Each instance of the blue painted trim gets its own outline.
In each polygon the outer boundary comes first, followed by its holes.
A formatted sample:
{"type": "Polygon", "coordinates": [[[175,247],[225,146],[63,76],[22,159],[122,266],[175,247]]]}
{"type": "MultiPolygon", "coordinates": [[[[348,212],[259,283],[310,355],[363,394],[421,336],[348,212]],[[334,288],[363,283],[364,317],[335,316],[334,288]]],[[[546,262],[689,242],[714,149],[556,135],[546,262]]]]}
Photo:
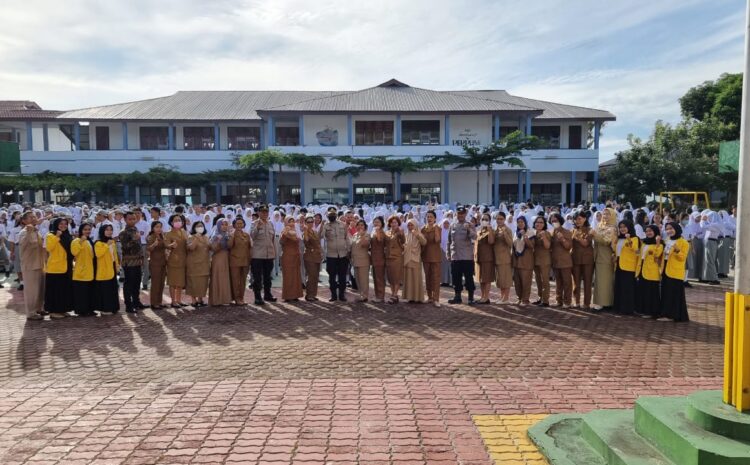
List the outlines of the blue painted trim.
{"type": "Polygon", "coordinates": [[[127,122],[122,122],[122,144],[123,150],[128,150],[128,127],[127,122]]]}
{"type": "Polygon", "coordinates": [[[174,123],[170,122],[168,128],[168,149],[171,150],[175,150],[176,143],[175,138],[175,130],[174,123]]]}
{"type": "Polygon", "coordinates": [[[75,149],[76,151],[80,151],[80,126],[78,122],[76,122],[73,127],[74,131],[74,143],[75,149]]]}
{"type": "Polygon", "coordinates": [[[48,124],[44,122],[43,127],[43,148],[44,152],[49,151],[49,143],[48,124]]]}
{"type": "Polygon", "coordinates": [[[500,191],[500,169],[493,169],[493,194],[492,205],[496,206],[499,205],[500,191]]]}
{"type": "Polygon", "coordinates": [[[216,203],[220,203],[221,201],[221,187],[220,183],[216,183],[215,185],[215,189],[216,203]]]}
{"type": "Polygon", "coordinates": [[[398,146],[402,145],[402,140],[401,115],[397,113],[395,123],[394,146],[398,146]]]}
{"type": "Polygon", "coordinates": [[[520,169],[517,173],[517,202],[521,202],[522,201],[523,193],[522,176],[522,172],[520,169]]]}
{"type": "Polygon", "coordinates": [[[599,149],[600,139],[601,126],[601,122],[595,122],[594,131],[594,149],[598,150],[599,149]]]}
{"type": "Polygon", "coordinates": [[[444,145],[450,145],[450,115],[445,115],[444,128],[444,145]]]}
{"type": "Polygon", "coordinates": [[[529,200],[531,197],[531,170],[526,170],[525,192],[525,196],[524,201],[529,200]]]}
{"type": "Polygon", "coordinates": [[[500,138],[500,119],[499,115],[495,115],[494,117],[494,121],[493,125],[494,127],[493,136],[493,140],[499,140],[500,138]]]}
{"type": "Polygon", "coordinates": [[[33,141],[32,122],[27,120],[26,125],[26,150],[31,151],[33,151],[33,141]]]}
{"type": "Polygon", "coordinates": [[[305,172],[304,170],[300,170],[299,174],[300,178],[300,205],[306,205],[305,196],[305,172]]]}
{"type": "Polygon", "coordinates": [[[266,145],[267,147],[271,147],[275,145],[275,134],[274,127],[275,125],[273,116],[269,116],[268,121],[268,140],[266,141],[266,145]]]}
{"type": "Polygon", "coordinates": [[[218,123],[214,123],[214,140],[215,150],[220,150],[220,127],[218,123]]]}
{"type": "Polygon", "coordinates": [[[576,176],[576,171],[572,169],[571,174],[570,190],[568,202],[570,204],[575,204],[576,202],[575,194],[576,176]]]}
{"type": "Polygon", "coordinates": [[[443,171],[443,196],[442,203],[450,203],[450,171],[445,169],[443,171]]]}
{"type": "Polygon", "coordinates": [[[600,171],[596,170],[593,173],[593,185],[592,202],[594,203],[598,203],[599,195],[599,172],[600,171]]]}
{"type": "Polygon", "coordinates": [[[396,202],[400,201],[401,199],[401,177],[400,173],[396,173],[395,177],[396,185],[395,184],[396,191],[394,194],[394,198],[396,202]]]}
{"type": "Polygon", "coordinates": [[[531,116],[527,116],[526,123],[526,135],[531,135],[532,133],[532,118],[531,116]]]}
{"type": "Polygon", "coordinates": [[[352,117],[352,115],[347,115],[347,145],[352,146],[354,145],[354,127],[352,117]]]}
{"type": "Polygon", "coordinates": [[[259,140],[259,146],[261,150],[265,149],[266,148],[267,138],[265,131],[266,130],[265,126],[265,122],[262,120],[260,121],[259,140]]]}
{"type": "Polygon", "coordinates": [[[267,203],[275,203],[275,190],[274,173],[273,169],[269,169],[268,185],[267,190],[267,203]]]}
{"type": "Polygon", "coordinates": [[[304,116],[300,114],[298,123],[299,139],[298,145],[303,146],[305,145],[304,136],[304,116]]]}
{"type": "Polygon", "coordinates": [[[123,191],[124,201],[127,202],[128,202],[129,196],[129,186],[128,184],[124,184],[123,187],[123,191]]]}
{"type": "Polygon", "coordinates": [[[350,173],[347,177],[348,199],[348,203],[353,205],[354,201],[354,192],[353,181],[353,177],[350,173]]]}

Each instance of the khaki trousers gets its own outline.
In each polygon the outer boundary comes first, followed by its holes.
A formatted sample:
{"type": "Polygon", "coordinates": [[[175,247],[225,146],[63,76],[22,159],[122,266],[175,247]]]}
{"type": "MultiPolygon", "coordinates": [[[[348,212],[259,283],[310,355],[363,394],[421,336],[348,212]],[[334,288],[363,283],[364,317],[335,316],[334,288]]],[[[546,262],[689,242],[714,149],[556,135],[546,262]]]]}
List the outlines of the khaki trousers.
{"type": "Polygon", "coordinates": [[[581,281],[583,281],[584,306],[589,308],[591,301],[593,280],[594,264],[579,264],[577,265],[573,265],[572,273],[573,277],[573,295],[576,305],[580,305],[581,281]]]}
{"type": "Polygon", "coordinates": [[[312,261],[304,261],[304,265],[307,279],[305,284],[306,298],[308,299],[317,298],[319,276],[321,267],[321,263],[312,261]]]}
{"type": "Polygon", "coordinates": [[[42,310],[44,297],[44,275],[43,270],[39,269],[37,270],[22,270],[24,288],[23,292],[26,312],[27,317],[33,316],[42,310]]]}
{"type": "Polygon", "coordinates": [[[369,272],[370,266],[368,265],[366,266],[360,266],[354,267],[354,273],[357,285],[357,290],[361,298],[365,299],[369,299],[369,272]]]}
{"type": "Polygon", "coordinates": [[[525,303],[528,303],[530,299],[531,286],[532,282],[532,269],[524,269],[514,268],[514,286],[516,294],[519,300],[525,303]]]}
{"type": "Polygon", "coordinates": [[[386,278],[385,265],[372,265],[372,271],[375,299],[385,300],[385,296],[386,278]]]}
{"type": "Polygon", "coordinates": [[[572,299],[572,279],[571,268],[554,268],[556,287],[556,299],[558,305],[571,305],[572,299]]]}
{"type": "Polygon", "coordinates": [[[549,304],[550,288],[550,265],[543,265],[541,266],[535,266],[534,271],[537,288],[537,292],[542,303],[549,304]]]}
{"type": "Polygon", "coordinates": [[[247,278],[249,271],[249,266],[236,266],[234,267],[230,267],[230,280],[232,299],[236,302],[244,302],[245,289],[247,284],[247,278]]]}
{"type": "Polygon", "coordinates": [[[425,286],[428,299],[435,302],[439,301],[440,292],[441,270],[442,263],[438,262],[423,262],[423,266],[425,278],[425,286]]]}

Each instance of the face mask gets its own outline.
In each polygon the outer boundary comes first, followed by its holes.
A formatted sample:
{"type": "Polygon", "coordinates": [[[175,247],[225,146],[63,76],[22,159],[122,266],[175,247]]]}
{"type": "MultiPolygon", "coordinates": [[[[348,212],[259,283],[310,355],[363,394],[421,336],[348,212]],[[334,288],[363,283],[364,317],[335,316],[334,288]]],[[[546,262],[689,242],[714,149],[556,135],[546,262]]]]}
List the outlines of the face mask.
{"type": "Polygon", "coordinates": [[[689,223],[689,221],[688,220],[685,220],[681,221],[681,223],[683,226],[687,226],[689,223]]]}
{"type": "Polygon", "coordinates": [[[484,227],[488,227],[489,225],[489,221],[485,220],[482,220],[481,222],[481,226],[484,227]]]}
{"type": "Polygon", "coordinates": [[[328,215],[327,217],[329,221],[329,222],[333,222],[336,221],[336,215],[328,215]]]}
{"type": "Polygon", "coordinates": [[[560,227],[560,223],[558,222],[553,222],[551,223],[553,227],[553,228],[557,228],[560,227]]]}
{"type": "Polygon", "coordinates": [[[173,222],[173,229],[181,229],[182,227],[182,222],[178,222],[180,221],[176,222],[173,222]]]}
{"type": "Polygon", "coordinates": [[[202,235],[205,231],[205,229],[206,228],[198,226],[200,227],[196,227],[196,233],[200,234],[202,235]]]}

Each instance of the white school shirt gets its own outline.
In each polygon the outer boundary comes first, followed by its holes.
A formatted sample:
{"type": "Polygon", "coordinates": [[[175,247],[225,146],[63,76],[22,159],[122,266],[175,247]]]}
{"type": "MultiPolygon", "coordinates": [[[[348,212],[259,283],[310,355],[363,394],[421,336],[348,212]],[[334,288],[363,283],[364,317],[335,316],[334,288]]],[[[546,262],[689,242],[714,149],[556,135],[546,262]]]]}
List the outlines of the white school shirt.
{"type": "Polygon", "coordinates": [[[143,220],[136,223],[135,227],[138,231],[140,236],[141,242],[142,245],[147,243],[147,237],[150,231],[150,223],[143,220]]]}

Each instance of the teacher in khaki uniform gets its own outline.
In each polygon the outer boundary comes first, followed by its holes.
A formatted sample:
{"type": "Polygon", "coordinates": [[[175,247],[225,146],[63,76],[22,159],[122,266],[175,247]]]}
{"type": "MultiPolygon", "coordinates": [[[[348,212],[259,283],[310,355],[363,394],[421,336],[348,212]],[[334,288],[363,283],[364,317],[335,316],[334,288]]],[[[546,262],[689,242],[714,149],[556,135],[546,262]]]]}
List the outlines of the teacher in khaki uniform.
{"type": "Polygon", "coordinates": [[[510,289],[513,282],[512,255],[513,235],[510,227],[506,226],[506,214],[500,210],[496,215],[495,239],[493,245],[493,251],[494,257],[496,286],[500,289],[501,303],[506,303],[509,301],[510,289]]]}
{"type": "Polygon", "coordinates": [[[426,213],[427,224],[421,230],[423,237],[427,240],[421,251],[425,278],[425,285],[428,299],[428,303],[432,303],[436,306],[440,306],[439,300],[440,292],[440,285],[442,258],[441,240],[442,236],[440,227],[436,223],[437,218],[435,212],[431,210],[426,213]]]}
{"type": "Polygon", "coordinates": [[[230,235],[228,241],[230,249],[229,254],[229,259],[230,281],[232,297],[236,305],[245,305],[244,298],[246,283],[250,267],[250,263],[252,256],[252,240],[249,234],[244,231],[245,225],[244,218],[238,217],[232,223],[234,230],[230,235]]]}
{"type": "Polygon", "coordinates": [[[474,301],[473,297],[475,288],[474,277],[474,248],[473,243],[477,236],[477,233],[471,223],[466,220],[467,210],[462,206],[457,207],[457,221],[450,226],[448,241],[448,249],[451,266],[452,277],[455,295],[453,299],[447,301],[452,304],[458,304],[462,303],[461,296],[462,291],[465,286],[468,293],[468,303],[473,305],[474,301]]]}
{"type": "Polygon", "coordinates": [[[550,217],[550,222],[553,226],[551,251],[552,265],[555,274],[557,307],[569,308],[572,301],[572,271],[573,263],[571,254],[572,242],[572,233],[562,227],[563,221],[562,216],[558,213],[553,213],[550,217]]]}
{"type": "Polygon", "coordinates": [[[317,301],[318,283],[322,260],[322,250],[320,236],[314,227],[314,215],[308,214],[305,219],[305,226],[303,232],[304,251],[303,256],[304,265],[307,278],[305,289],[305,301],[317,301]]]}
{"type": "Polygon", "coordinates": [[[253,245],[252,251],[251,270],[253,281],[253,288],[256,305],[263,305],[266,301],[275,302],[276,298],[271,295],[271,273],[273,269],[276,255],[275,234],[275,230],[273,224],[268,221],[269,214],[268,207],[264,205],[258,208],[259,219],[252,226],[250,235],[253,245]],[[261,288],[265,294],[261,297],[261,288]]]}

